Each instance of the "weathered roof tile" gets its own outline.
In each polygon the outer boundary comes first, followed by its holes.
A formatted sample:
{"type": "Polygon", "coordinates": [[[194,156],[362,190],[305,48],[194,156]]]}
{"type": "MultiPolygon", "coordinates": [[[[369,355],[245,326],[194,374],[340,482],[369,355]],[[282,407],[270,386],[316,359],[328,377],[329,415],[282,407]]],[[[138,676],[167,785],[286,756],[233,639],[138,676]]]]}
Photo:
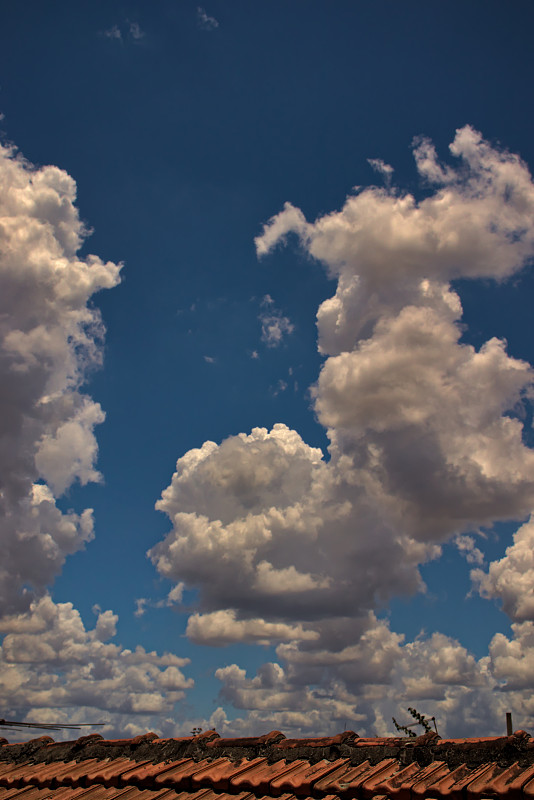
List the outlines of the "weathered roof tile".
{"type": "Polygon", "coordinates": [[[130,739],[108,740],[97,734],[81,737],[75,741],[55,743],[47,736],[19,744],[0,743],[0,800],[181,800],[342,800],[518,800],[534,800],[534,741],[523,731],[504,737],[479,737],[475,739],[441,739],[434,733],[411,739],[396,737],[359,738],[352,730],[335,736],[306,739],[286,739],[281,732],[275,731],[256,737],[222,738],[213,730],[199,735],[174,739],[160,739],[152,732],[130,739]]]}

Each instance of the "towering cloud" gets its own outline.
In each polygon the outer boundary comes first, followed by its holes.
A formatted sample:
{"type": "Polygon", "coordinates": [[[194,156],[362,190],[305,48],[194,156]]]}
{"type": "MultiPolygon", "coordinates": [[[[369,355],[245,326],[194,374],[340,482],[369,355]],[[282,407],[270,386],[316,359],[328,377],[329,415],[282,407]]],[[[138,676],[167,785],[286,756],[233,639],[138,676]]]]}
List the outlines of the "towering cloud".
{"type": "Polygon", "coordinates": [[[104,327],[92,300],[96,292],[118,284],[120,267],[91,255],[84,257],[77,255],[87,233],[75,208],[76,183],[58,167],[35,168],[9,147],[0,147],[0,523],[2,554],[0,561],[0,634],[5,634],[0,649],[0,694],[4,716],[71,723],[96,717],[107,723],[104,732],[137,733],[146,728],[148,714],[167,712],[193,683],[180,670],[189,660],[166,654],[162,656],[138,648],[133,652],[109,641],[115,634],[117,616],[110,611],[99,612],[94,629],[86,629],[77,610],[69,603],[54,603],[47,591],[68,556],[93,537],[92,511],[62,513],[55,500],[76,481],[82,484],[101,479],[95,465],[98,450],[93,428],[105,419],[100,405],[82,391],[88,372],[101,364],[104,327]],[[131,713],[145,716],[139,727],[128,718],[131,713]]]}
{"type": "MultiPolygon", "coordinates": [[[[251,712],[245,725],[270,717],[270,724],[311,730],[317,715],[382,728],[380,698],[392,702],[388,689],[377,694],[376,685],[396,687],[398,697],[436,698],[447,709],[465,708],[464,723],[469,725],[467,692],[490,692],[497,678],[486,665],[476,662],[459,643],[436,634],[430,639],[407,644],[374,614],[393,596],[424,589],[418,566],[440,555],[440,545],[481,525],[527,516],[534,504],[534,452],[523,444],[520,408],[532,383],[531,366],[506,354],[506,342],[492,338],[479,349],[463,342],[461,299],[450,283],[455,278],[505,279],[523,268],[534,253],[534,184],[520,158],[492,147],[470,126],[459,130],[450,148],[459,165],[440,164],[432,144],[423,138],[414,143],[415,164],[427,191],[421,201],[392,187],[364,189],[349,197],[342,209],[310,222],[290,203],[268,222],[255,244],[262,257],[293,232],[306,253],[322,263],[337,283],[336,295],[320,304],[317,317],[319,350],[328,356],[312,390],[317,418],[326,428],[330,442],[328,460],[282,424],[233,437],[219,445],[209,442],[179,459],[176,472],[158,505],[172,520],[172,531],[149,554],[162,575],[199,590],[199,606],[187,629],[193,640],[216,644],[238,640],[278,642],[279,665],[267,665],[252,680],[236,665],[218,671],[227,699],[251,712]]],[[[490,568],[489,576],[479,578],[487,596],[499,594],[499,574],[517,561],[510,552],[505,566],[490,568]]]]}
{"type": "Polygon", "coordinates": [[[95,468],[97,449],[93,428],[105,418],[101,408],[81,388],[88,370],[100,363],[103,329],[100,314],[89,302],[97,291],[117,285],[120,267],[91,255],[81,259],[77,254],[86,233],[75,206],[76,188],[74,181],[62,170],[52,166],[35,168],[9,147],[0,147],[0,390],[0,509],[3,555],[0,568],[0,614],[27,609],[33,597],[41,595],[61,567],[67,555],[79,549],[92,535],[92,512],[62,514],[55,505],[55,498],[76,480],[83,484],[100,478],[95,468]]]}

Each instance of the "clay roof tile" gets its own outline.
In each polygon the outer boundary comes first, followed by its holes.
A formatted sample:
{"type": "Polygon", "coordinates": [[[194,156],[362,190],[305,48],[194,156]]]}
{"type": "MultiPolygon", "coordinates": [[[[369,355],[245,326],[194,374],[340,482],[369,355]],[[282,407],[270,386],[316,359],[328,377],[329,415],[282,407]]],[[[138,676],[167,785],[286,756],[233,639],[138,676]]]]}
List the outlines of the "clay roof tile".
{"type": "Polygon", "coordinates": [[[350,730],[334,736],[287,740],[279,730],[255,737],[221,738],[216,731],[207,731],[196,736],[161,740],[152,732],[129,739],[104,739],[98,734],[81,737],[75,741],[54,743],[49,737],[41,737],[25,743],[13,744],[0,741],[0,800],[118,800],[250,800],[375,800],[534,800],[534,740],[524,731],[516,731],[512,736],[441,740],[434,732],[410,739],[402,737],[360,737],[350,730]]]}

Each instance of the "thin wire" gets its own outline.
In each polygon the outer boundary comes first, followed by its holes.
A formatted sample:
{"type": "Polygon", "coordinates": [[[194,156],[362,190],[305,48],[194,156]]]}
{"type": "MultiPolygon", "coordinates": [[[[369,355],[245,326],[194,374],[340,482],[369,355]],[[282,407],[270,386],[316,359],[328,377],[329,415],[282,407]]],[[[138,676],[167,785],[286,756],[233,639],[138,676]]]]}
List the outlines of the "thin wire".
{"type": "Polygon", "coordinates": [[[33,728],[37,729],[58,731],[66,729],[69,730],[77,730],[83,727],[99,727],[104,725],[106,723],[79,723],[79,725],[51,723],[32,723],[6,720],[4,719],[0,719],[0,728],[9,728],[15,730],[21,730],[24,728],[33,728]]]}

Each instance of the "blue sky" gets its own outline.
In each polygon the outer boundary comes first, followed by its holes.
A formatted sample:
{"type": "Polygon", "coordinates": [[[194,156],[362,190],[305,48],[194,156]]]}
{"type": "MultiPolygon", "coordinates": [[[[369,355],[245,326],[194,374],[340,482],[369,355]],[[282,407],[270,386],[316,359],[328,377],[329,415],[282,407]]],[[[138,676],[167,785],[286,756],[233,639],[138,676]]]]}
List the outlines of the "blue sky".
{"type": "Polygon", "coordinates": [[[460,735],[499,733],[510,709],[519,728],[534,725],[527,694],[534,679],[534,524],[528,522],[534,500],[531,399],[534,189],[527,169],[533,165],[531,6],[528,2],[268,2],[46,3],[23,1],[0,9],[1,217],[1,355],[4,419],[0,434],[3,479],[1,515],[6,559],[0,575],[3,716],[59,722],[102,720],[109,735],[153,730],[177,736],[200,724],[230,735],[280,729],[288,735],[317,735],[349,728],[372,735],[387,733],[409,705],[437,716],[441,732],[460,735]]]}

